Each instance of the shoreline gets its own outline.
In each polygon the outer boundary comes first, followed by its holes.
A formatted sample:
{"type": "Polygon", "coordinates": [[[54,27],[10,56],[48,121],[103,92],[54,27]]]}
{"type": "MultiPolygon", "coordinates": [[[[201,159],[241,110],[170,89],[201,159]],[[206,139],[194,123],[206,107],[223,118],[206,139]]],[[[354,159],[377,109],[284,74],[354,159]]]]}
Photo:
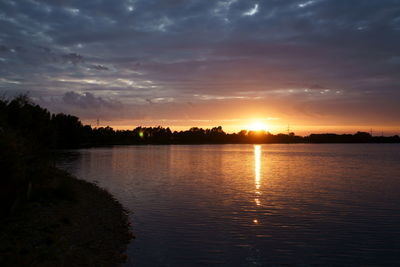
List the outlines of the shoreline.
{"type": "Polygon", "coordinates": [[[127,212],[122,206],[110,193],[94,184],[76,178],[64,171],[55,169],[49,184],[58,190],[53,192],[57,196],[43,199],[33,199],[16,212],[0,220],[0,266],[120,266],[127,260],[125,252],[128,244],[133,237],[131,231],[127,212]]]}

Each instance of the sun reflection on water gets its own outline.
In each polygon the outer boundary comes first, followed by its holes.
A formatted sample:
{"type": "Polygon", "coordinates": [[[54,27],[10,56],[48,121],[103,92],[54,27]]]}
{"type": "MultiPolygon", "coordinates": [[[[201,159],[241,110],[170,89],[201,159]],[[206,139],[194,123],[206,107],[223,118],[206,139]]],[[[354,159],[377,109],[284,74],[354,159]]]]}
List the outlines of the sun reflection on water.
{"type": "MultiPolygon", "coordinates": [[[[260,189],[261,183],[260,185],[261,179],[261,145],[255,145],[254,148],[255,168],[255,190],[256,188],[255,194],[258,196],[261,195],[260,189]]],[[[257,197],[254,200],[257,206],[261,206],[261,202],[259,198],[257,197]]],[[[254,219],[253,222],[254,224],[258,224],[259,223],[258,219],[254,219]]]]}
{"type": "Polygon", "coordinates": [[[260,145],[256,145],[254,146],[255,160],[255,180],[256,190],[259,191],[260,187],[261,173],[260,175],[261,169],[261,147],[260,145]]]}

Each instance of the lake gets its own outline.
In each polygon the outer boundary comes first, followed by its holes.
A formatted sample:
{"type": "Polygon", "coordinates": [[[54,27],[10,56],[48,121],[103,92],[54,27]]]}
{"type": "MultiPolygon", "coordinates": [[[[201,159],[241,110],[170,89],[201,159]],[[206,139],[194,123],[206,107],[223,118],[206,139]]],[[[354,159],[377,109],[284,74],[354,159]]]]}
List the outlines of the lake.
{"type": "Polygon", "coordinates": [[[127,146],[75,150],[64,153],[58,165],[80,178],[95,183],[109,191],[129,210],[135,236],[128,248],[128,260],[125,266],[211,266],[342,265],[374,266],[379,265],[400,265],[400,144],[267,144],[263,145],[201,145],[127,146]]]}

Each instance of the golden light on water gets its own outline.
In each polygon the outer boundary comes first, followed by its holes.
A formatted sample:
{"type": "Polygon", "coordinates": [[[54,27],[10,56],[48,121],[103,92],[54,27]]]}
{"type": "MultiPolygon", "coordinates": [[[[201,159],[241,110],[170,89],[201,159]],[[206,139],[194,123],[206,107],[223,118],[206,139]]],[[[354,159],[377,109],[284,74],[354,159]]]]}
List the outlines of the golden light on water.
{"type": "MultiPolygon", "coordinates": [[[[261,194],[260,190],[261,184],[260,185],[261,179],[261,145],[255,145],[254,148],[255,169],[255,194],[258,196],[261,194]]],[[[259,198],[257,197],[254,200],[256,204],[256,206],[261,206],[261,202],[259,198]]],[[[253,223],[258,224],[258,220],[254,218],[253,223]]]]}
{"type": "Polygon", "coordinates": [[[255,181],[256,189],[258,192],[260,188],[261,172],[261,145],[256,145],[254,146],[255,160],[255,181]]]}

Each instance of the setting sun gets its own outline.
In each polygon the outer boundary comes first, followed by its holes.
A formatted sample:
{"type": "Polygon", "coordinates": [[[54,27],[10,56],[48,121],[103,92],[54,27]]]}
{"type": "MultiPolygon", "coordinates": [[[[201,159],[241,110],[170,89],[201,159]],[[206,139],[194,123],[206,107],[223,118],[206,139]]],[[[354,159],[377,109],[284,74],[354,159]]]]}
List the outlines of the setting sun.
{"type": "Polygon", "coordinates": [[[255,121],[257,122],[254,122],[248,125],[247,129],[251,131],[267,131],[267,125],[264,123],[259,121],[255,121]]]}

